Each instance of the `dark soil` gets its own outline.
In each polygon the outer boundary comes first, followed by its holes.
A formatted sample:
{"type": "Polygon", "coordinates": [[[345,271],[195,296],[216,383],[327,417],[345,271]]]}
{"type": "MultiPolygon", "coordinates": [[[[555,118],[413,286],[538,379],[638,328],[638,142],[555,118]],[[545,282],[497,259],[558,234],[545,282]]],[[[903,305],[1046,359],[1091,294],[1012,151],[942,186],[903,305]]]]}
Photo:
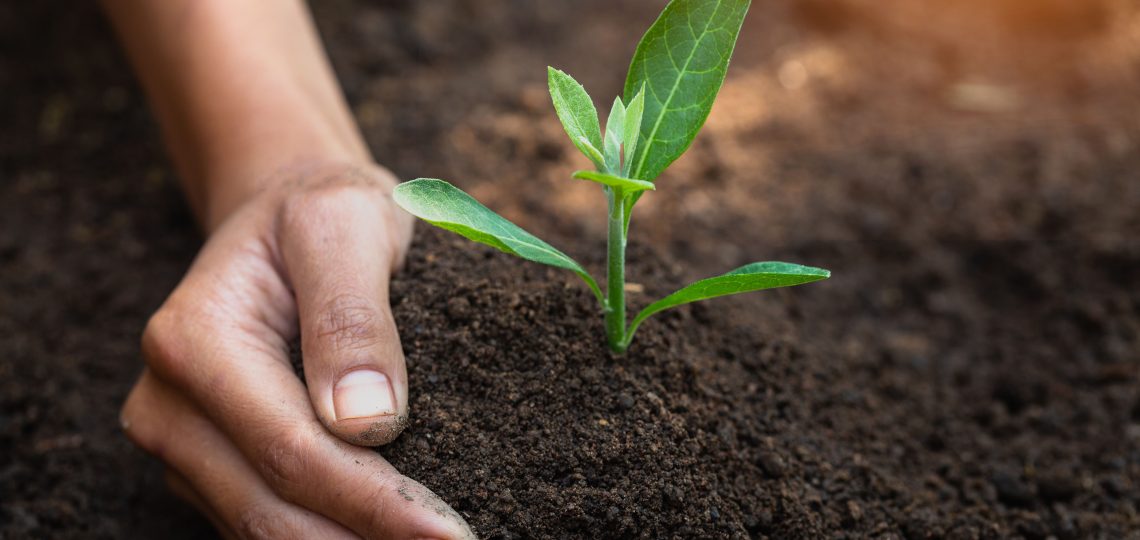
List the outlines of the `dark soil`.
{"type": "MultiPolygon", "coordinates": [[[[730,536],[765,530],[801,530],[802,501],[789,501],[788,514],[771,513],[782,504],[770,489],[790,470],[775,439],[797,389],[781,387],[780,377],[802,354],[783,339],[800,316],[782,317],[798,303],[790,295],[757,311],[752,323],[763,324],[765,338],[713,308],[676,313],[646,324],[630,354],[616,358],[606,350],[597,303],[587,290],[568,282],[560,272],[524,265],[490,249],[477,249],[434,231],[421,235],[403,278],[394,283],[393,300],[417,391],[412,403],[415,413],[407,435],[381,452],[408,474],[425,479],[487,536],[700,537],[730,536]]],[[[635,250],[645,283],[678,284],[677,267],[641,250],[635,250]]]]}
{"type": "MultiPolygon", "coordinates": [[[[392,293],[412,380],[412,424],[383,455],[446,499],[485,537],[1140,538],[1140,26],[1140,9],[1126,0],[1046,1],[775,0],[754,5],[722,97],[694,148],[636,208],[629,278],[644,287],[630,302],[644,303],[686,282],[755,260],[789,260],[830,268],[836,276],[825,282],[681,308],[646,323],[627,356],[613,357],[603,347],[600,314],[574,275],[531,265],[425,227],[392,293]]],[[[156,464],[132,448],[117,431],[117,409],[139,370],[137,337],[146,318],[175,284],[199,243],[136,87],[93,5],[50,1],[0,4],[0,447],[0,538],[200,538],[209,526],[163,492],[156,464]]],[[[562,134],[544,94],[544,66],[556,65],[579,77],[601,103],[619,91],[628,54],[663,2],[465,0],[395,1],[325,0],[313,6],[354,110],[379,160],[404,177],[443,176],[600,272],[604,241],[603,201],[595,187],[567,179],[582,163],[562,134]]]]}

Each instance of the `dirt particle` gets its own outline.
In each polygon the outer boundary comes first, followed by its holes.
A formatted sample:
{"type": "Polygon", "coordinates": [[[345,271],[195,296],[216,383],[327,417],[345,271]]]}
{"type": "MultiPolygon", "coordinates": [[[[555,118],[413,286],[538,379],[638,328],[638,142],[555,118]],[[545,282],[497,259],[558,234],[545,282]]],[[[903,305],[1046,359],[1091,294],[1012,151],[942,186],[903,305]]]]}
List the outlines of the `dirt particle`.
{"type": "Polygon", "coordinates": [[[386,419],[375,422],[357,437],[356,443],[367,446],[375,446],[379,444],[385,444],[390,442],[400,435],[408,424],[408,419],[406,415],[400,415],[396,417],[394,422],[386,419]]]}
{"type": "Polygon", "coordinates": [[[1072,499],[1081,490],[1080,483],[1075,475],[1067,471],[1053,471],[1041,474],[1036,480],[1038,491],[1043,498],[1052,501],[1067,501],[1072,499]]]}
{"type": "Polygon", "coordinates": [[[856,501],[847,501],[846,506],[846,516],[849,523],[852,524],[856,523],[862,520],[863,516],[863,511],[861,506],[856,501]]]}
{"type": "Polygon", "coordinates": [[[783,478],[787,472],[787,466],[785,460],[779,455],[770,451],[763,451],[758,455],[757,463],[761,468],[770,478],[777,479],[783,478]]]}
{"type": "Polygon", "coordinates": [[[452,321],[461,323],[469,320],[472,314],[472,308],[469,300],[464,297],[452,297],[447,301],[446,310],[448,316],[452,321]]]}
{"type": "Polygon", "coordinates": [[[636,402],[633,397],[626,393],[621,393],[618,397],[617,402],[617,406],[619,410],[627,410],[632,409],[636,402]]]}
{"type": "Polygon", "coordinates": [[[991,477],[991,482],[995,490],[1000,501],[1011,506],[1029,506],[1036,498],[1032,488],[1029,484],[1022,479],[1021,475],[1006,471],[997,471],[991,477]]]}

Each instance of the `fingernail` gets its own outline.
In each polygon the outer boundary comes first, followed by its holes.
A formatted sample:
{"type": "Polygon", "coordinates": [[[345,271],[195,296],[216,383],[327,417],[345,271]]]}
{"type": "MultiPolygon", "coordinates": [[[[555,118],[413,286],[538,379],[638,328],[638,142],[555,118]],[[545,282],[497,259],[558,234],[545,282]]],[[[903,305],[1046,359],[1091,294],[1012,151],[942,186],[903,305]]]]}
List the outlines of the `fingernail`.
{"type": "Polygon", "coordinates": [[[370,370],[355,370],[344,375],[336,384],[334,390],[334,406],[337,420],[364,418],[395,414],[393,391],[388,377],[381,372],[370,370]]]}

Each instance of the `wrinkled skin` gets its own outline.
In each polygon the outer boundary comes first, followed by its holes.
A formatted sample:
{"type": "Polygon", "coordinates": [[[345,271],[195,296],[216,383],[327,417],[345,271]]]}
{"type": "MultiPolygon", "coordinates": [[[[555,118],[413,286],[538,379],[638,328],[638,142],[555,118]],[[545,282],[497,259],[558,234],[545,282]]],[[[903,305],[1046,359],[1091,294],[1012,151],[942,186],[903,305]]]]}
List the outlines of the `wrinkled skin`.
{"type": "Polygon", "coordinates": [[[410,217],[398,211],[390,199],[393,178],[381,168],[321,164],[279,173],[288,178],[250,199],[213,233],[181,283],[151,319],[142,340],[147,367],[122,409],[123,428],[136,444],[167,462],[170,487],[208,516],[225,536],[233,538],[462,538],[472,536],[462,519],[426,488],[400,474],[372,450],[351,444],[378,445],[391,441],[403,427],[408,402],[404,359],[388,304],[388,277],[405,252],[411,229],[410,217]],[[331,400],[336,379],[346,371],[368,367],[390,374],[395,392],[398,412],[373,418],[337,421],[331,400]],[[302,338],[307,387],[295,374],[288,358],[288,343],[302,338]]]}

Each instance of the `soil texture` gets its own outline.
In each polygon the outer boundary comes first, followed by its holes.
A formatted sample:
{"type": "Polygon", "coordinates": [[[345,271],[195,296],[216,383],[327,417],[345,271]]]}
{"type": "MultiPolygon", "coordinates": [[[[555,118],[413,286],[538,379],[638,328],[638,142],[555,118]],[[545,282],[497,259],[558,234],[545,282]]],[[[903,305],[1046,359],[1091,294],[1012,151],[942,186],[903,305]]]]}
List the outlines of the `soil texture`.
{"type": "MultiPolygon", "coordinates": [[[[1126,0],[1046,1],[777,0],[754,3],[719,103],[696,143],[634,210],[629,261],[630,303],[636,308],[695,279],[757,260],[788,260],[831,269],[829,281],[687,306],[650,319],[624,357],[605,350],[600,312],[575,275],[520,261],[424,226],[391,293],[411,378],[411,424],[396,442],[380,451],[402,471],[437,492],[487,538],[1138,538],[1140,528],[1140,7],[1126,0]]],[[[116,411],[141,368],[137,340],[146,319],[174,286],[200,244],[138,89],[94,5],[56,1],[0,4],[0,464],[0,538],[203,538],[210,526],[163,490],[159,466],[120,435],[116,411]]],[[[600,273],[604,254],[604,200],[595,185],[568,178],[585,164],[561,131],[544,90],[548,63],[575,75],[602,104],[621,90],[627,58],[664,1],[321,0],[312,7],[351,105],[377,159],[403,177],[444,177],[600,273]]]]}

